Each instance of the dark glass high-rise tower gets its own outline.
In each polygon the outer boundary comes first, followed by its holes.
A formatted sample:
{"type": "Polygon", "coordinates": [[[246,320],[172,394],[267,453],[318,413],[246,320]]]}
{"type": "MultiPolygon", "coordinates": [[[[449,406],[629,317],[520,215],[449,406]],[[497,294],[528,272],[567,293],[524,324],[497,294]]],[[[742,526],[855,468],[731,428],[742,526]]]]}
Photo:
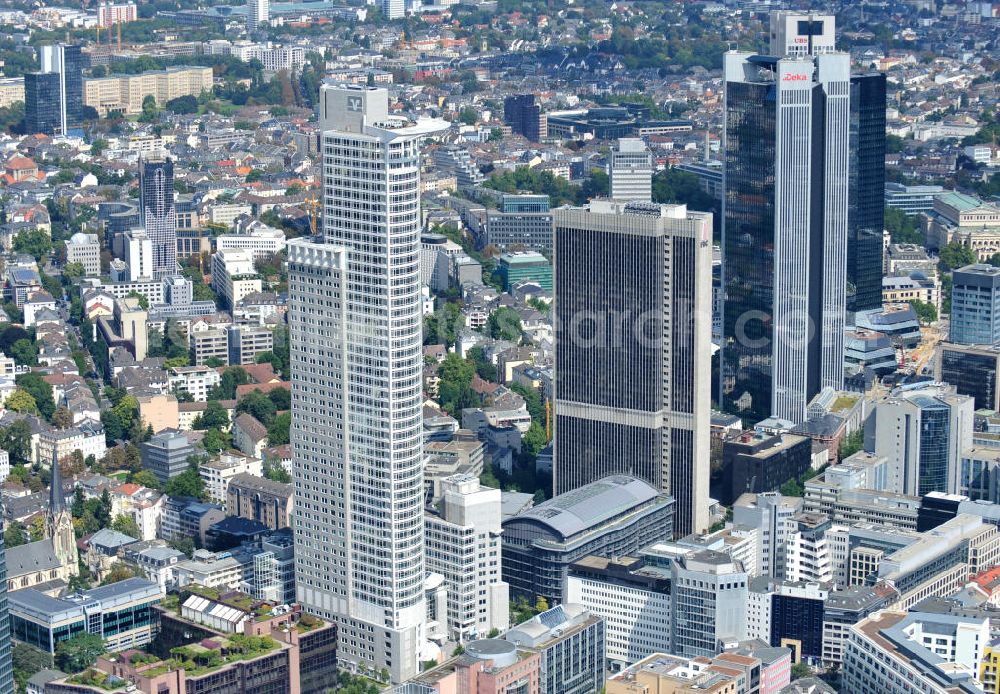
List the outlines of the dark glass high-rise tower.
{"type": "Polygon", "coordinates": [[[824,387],[842,388],[843,377],[848,199],[850,59],[846,54],[829,53],[813,57],[780,58],[732,52],[725,56],[726,121],[725,130],[725,192],[723,202],[723,340],[720,367],[720,401],[724,409],[754,422],[773,415],[794,422],[804,421],[807,403],[824,387]]]}
{"type": "Polygon", "coordinates": [[[880,309],[882,305],[883,245],[886,132],[886,78],[882,72],[851,76],[850,158],[850,182],[848,198],[847,289],[847,312],[854,312],[880,309]]]}
{"type": "Polygon", "coordinates": [[[79,124],[82,120],[83,98],[83,75],[84,59],[79,45],[56,44],[39,47],[39,55],[42,72],[58,74],[59,79],[60,129],[63,134],[67,133],[69,128],[79,124]]]}
{"type": "Polygon", "coordinates": [[[56,73],[37,72],[25,74],[24,78],[25,90],[25,125],[27,134],[36,134],[53,135],[61,130],[60,76],[56,73]]]}
{"type": "Polygon", "coordinates": [[[153,277],[159,278],[176,272],[176,247],[177,217],[174,197],[173,176],[173,162],[169,157],[161,155],[142,160],[140,167],[140,214],[141,220],[152,243],[153,259],[153,277]]]}

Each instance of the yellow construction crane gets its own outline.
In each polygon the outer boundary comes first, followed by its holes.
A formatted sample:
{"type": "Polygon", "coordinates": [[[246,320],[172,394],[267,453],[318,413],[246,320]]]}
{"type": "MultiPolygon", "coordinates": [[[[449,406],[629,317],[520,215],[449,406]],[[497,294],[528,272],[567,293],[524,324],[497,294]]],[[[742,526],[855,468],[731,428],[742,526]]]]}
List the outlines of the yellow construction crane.
{"type": "Polygon", "coordinates": [[[316,236],[317,232],[319,201],[317,197],[313,194],[306,198],[304,202],[310,213],[310,225],[312,236],[316,236]]]}

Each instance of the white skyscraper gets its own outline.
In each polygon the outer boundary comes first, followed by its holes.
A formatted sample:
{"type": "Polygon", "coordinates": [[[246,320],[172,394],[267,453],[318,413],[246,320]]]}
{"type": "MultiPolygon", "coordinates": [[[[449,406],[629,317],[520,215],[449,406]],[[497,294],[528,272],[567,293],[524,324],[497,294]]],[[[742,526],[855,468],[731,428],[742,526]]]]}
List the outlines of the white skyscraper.
{"type": "Polygon", "coordinates": [[[248,0],[247,7],[247,31],[252,32],[258,29],[262,25],[269,23],[269,0],[248,0]]]}
{"type": "Polygon", "coordinates": [[[608,172],[611,198],[622,201],[639,201],[650,202],[652,198],[652,186],[653,164],[652,155],[641,138],[621,138],[615,148],[610,152],[608,162],[608,172]]]}
{"type": "Polygon", "coordinates": [[[477,476],[462,474],[446,478],[441,482],[443,501],[439,512],[426,514],[427,569],[444,576],[448,594],[448,631],[451,638],[461,641],[484,637],[494,628],[503,631],[509,627],[509,586],[501,577],[501,490],[481,486],[477,476]]]}
{"type": "Polygon", "coordinates": [[[288,244],[292,387],[292,439],[296,499],[295,557],[298,600],[310,610],[339,624],[338,660],[387,669],[397,683],[420,672],[419,652],[424,644],[425,600],[421,375],[422,371],[419,239],[421,225],[419,176],[421,140],[447,128],[445,121],[408,122],[389,116],[386,89],[323,86],[320,96],[323,166],[323,244],[298,239],[288,244]]]}
{"type": "Polygon", "coordinates": [[[145,230],[141,228],[136,228],[128,231],[125,237],[125,255],[124,259],[128,266],[128,280],[133,282],[143,279],[153,279],[153,245],[145,230]]]}

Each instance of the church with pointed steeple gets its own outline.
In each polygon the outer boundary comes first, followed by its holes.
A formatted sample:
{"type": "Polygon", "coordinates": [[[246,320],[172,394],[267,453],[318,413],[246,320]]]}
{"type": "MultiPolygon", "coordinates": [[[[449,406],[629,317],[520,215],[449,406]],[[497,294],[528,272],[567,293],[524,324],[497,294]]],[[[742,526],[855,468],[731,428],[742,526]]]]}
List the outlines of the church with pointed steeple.
{"type": "Polygon", "coordinates": [[[45,539],[6,549],[7,576],[8,592],[30,587],[55,596],[67,586],[70,579],[79,574],[78,553],[71,511],[66,503],[58,461],[54,453],[51,468],[50,498],[44,526],[45,539]]]}

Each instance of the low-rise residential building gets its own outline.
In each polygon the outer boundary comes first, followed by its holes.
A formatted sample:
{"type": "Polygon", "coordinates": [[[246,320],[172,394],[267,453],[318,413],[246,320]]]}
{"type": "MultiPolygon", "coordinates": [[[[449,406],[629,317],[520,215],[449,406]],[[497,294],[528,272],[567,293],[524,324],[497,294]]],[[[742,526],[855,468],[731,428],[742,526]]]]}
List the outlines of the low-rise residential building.
{"type": "Polygon", "coordinates": [[[169,370],[170,375],[169,380],[171,389],[174,393],[183,392],[189,394],[195,402],[204,402],[208,400],[208,396],[212,389],[219,385],[221,377],[216,369],[201,365],[203,366],[194,366],[174,367],[169,370]]]}
{"type": "Polygon", "coordinates": [[[274,345],[273,333],[271,329],[265,326],[234,325],[227,328],[227,342],[228,352],[227,363],[233,366],[254,364],[258,355],[272,350],[274,345]]]}
{"type": "Polygon", "coordinates": [[[192,559],[179,562],[173,566],[174,584],[179,588],[184,588],[188,586],[195,586],[226,591],[239,589],[249,570],[247,566],[229,553],[216,554],[205,550],[197,550],[192,559]]]}
{"type": "Polygon", "coordinates": [[[207,365],[210,361],[214,363],[228,364],[229,350],[228,332],[220,327],[192,333],[189,338],[191,361],[198,366],[207,365]]]}
{"type": "Polygon", "coordinates": [[[266,427],[249,413],[242,413],[236,417],[232,424],[233,443],[238,449],[247,455],[262,459],[263,451],[266,446],[268,434],[266,427]]]}
{"type": "Polygon", "coordinates": [[[231,479],[228,486],[226,507],[230,515],[260,522],[273,530],[290,526],[293,505],[293,485],[281,483],[248,473],[239,473],[231,479]]]}
{"type": "Polygon", "coordinates": [[[240,474],[245,473],[259,477],[263,475],[261,459],[249,456],[238,451],[224,451],[213,459],[201,464],[199,468],[199,473],[205,484],[206,493],[214,502],[225,505],[227,501],[229,484],[233,478],[240,474]]]}

